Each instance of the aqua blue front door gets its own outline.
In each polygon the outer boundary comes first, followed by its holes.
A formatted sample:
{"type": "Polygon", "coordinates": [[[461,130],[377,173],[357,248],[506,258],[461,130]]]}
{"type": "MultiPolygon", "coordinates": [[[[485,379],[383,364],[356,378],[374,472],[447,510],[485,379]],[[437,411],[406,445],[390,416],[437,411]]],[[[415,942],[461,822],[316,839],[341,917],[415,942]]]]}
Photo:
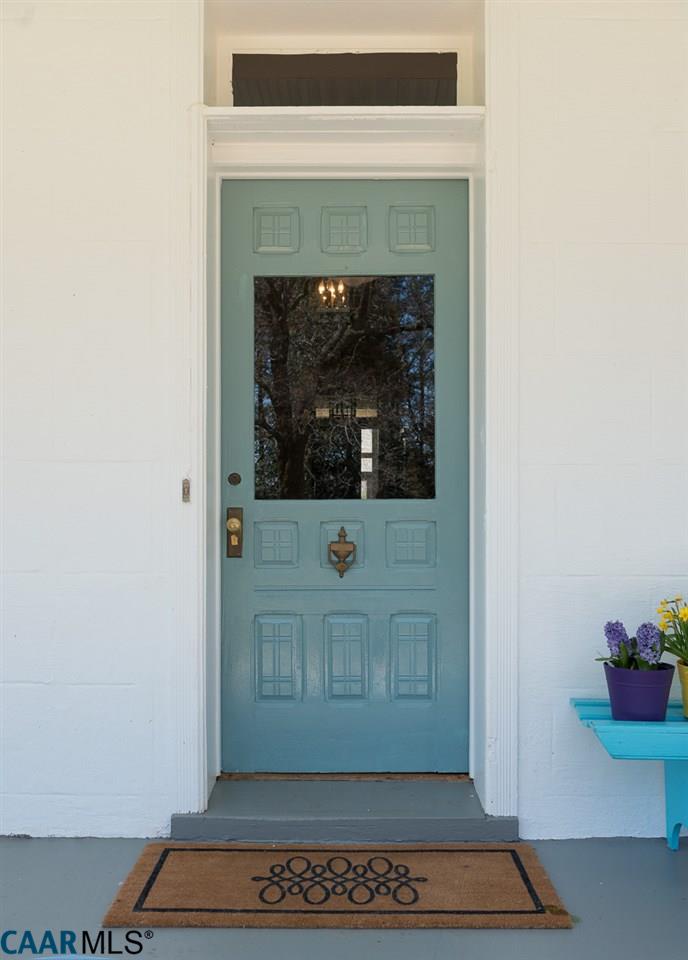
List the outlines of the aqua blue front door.
{"type": "Polygon", "coordinates": [[[224,770],[251,772],[466,771],[468,735],[469,384],[468,341],[468,185],[466,181],[226,181],[222,190],[222,507],[233,510],[223,559],[222,750],[224,770]]]}

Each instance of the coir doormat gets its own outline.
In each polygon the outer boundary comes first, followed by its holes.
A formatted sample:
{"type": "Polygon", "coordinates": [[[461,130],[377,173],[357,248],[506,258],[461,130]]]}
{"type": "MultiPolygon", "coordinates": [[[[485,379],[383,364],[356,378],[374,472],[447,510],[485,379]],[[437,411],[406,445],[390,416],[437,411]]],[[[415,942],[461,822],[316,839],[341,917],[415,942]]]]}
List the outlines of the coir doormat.
{"type": "Polygon", "coordinates": [[[329,846],[166,842],[147,845],[104,919],[104,926],[144,927],[421,928],[568,928],[572,923],[531,846],[524,844],[406,844],[329,846]]]}

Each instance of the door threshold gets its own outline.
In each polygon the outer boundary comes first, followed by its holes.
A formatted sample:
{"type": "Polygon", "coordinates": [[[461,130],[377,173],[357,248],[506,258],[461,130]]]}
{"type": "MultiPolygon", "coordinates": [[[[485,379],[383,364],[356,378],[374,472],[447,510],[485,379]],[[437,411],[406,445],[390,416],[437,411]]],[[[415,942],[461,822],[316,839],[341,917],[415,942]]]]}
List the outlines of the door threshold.
{"type": "Polygon", "coordinates": [[[278,773],[271,772],[249,773],[222,772],[217,776],[217,781],[349,781],[378,782],[382,781],[429,782],[463,782],[472,780],[468,773],[441,773],[419,772],[391,773],[378,772],[374,773],[352,772],[312,773],[296,773],[292,772],[278,773]]]}

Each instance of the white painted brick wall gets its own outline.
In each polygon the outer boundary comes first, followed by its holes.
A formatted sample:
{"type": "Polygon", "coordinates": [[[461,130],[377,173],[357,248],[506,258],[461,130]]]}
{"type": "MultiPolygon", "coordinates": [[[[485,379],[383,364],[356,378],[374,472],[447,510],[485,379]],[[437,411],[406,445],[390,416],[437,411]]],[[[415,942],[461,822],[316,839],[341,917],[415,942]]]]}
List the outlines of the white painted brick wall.
{"type": "Polygon", "coordinates": [[[51,0],[47,2],[9,2],[2,5],[3,248],[2,435],[2,651],[0,675],[0,831],[40,834],[151,835],[167,832],[171,812],[189,806],[179,748],[179,667],[184,648],[194,647],[190,631],[179,641],[183,542],[179,539],[190,512],[180,504],[180,480],[189,468],[189,259],[183,255],[188,242],[190,191],[190,109],[201,100],[198,6],[194,2],[51,0]]]}
{"type": "MultiPolygon", "coordinates": [[[[524,836],[659,835],[664,831],[661,765],[612,761],[567,705],[570,696],[605,696],[602,669],[593,658],[605,649],[601,625],[609,618],[622,618],[632,627],[654,615],[658,599],[679,590],[688,596],[688,388],[688,5],[684,2],[566,2],[532,0],[520,3],[519,54],[519,137],[520,309],[521,512],[519,813],[524,836]]],[[[499,117],[499,101],[486,105],[499,117]]]]}

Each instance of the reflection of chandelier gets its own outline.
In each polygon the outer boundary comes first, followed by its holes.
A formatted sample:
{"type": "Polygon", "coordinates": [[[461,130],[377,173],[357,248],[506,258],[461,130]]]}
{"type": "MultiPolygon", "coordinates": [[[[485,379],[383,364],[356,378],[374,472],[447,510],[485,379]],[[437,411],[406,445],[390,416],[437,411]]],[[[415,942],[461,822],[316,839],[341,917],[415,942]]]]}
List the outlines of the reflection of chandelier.
{"type": "Polygon", "coordinates": [[[337,311],[346,309],[347,305],[347,292],[345,284],[342,278],[328,278],[319,280],[317,287],[318,301],[321,308],[328,311],[337,311]]]}

